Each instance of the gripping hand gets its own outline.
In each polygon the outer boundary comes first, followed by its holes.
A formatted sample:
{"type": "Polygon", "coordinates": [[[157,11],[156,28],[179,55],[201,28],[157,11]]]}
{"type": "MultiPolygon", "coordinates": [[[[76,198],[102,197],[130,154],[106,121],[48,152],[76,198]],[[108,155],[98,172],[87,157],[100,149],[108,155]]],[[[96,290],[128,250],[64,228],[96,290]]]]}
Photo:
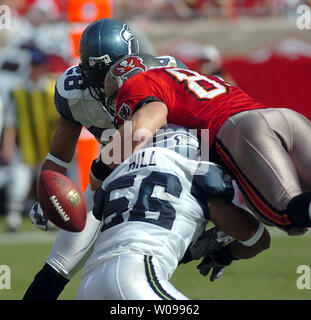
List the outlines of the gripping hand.
{"type": "Polygon", "coordinates": [[[30,211],[29,214],[31,221],[35,226],[37,228],[41,230],[46,231],[48,230],[48,224],[49,220],[45,217],[40,205],[39,202],[35,202],[30,211]]]}

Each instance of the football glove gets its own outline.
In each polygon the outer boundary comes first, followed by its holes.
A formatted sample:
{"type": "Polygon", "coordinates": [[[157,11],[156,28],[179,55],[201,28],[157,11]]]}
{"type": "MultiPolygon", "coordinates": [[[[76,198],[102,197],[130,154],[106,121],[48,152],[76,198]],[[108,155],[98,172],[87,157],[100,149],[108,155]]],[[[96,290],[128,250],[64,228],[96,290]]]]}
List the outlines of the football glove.
{"type": "Polygon", "coordinates": [[[37,228],[41,230],[46,231],[48,230],[48,224],[49,220],[45,217],[40,205],[38,201],[36,202],[35,202],[30,211],[29,214],[31,221],[35,226],[37,228]]]}
{"type": "Polygon", "coordinates": [[[215,227],[204,231],[192,247],[189,248],[190,253],[194,260],[197,260],[210,254],[214,252],[233,240],[234,239],[230,236],[229,236],[222,231],[215,227]]]}
{"type": "Polygon", "coordinates": [[[194,244],[188,248],[185,254],[180,263],[187,263],[193,260],[197,260],[207,256],[212,253],[219,249],[234,239],[227,235],[222,231],[221,231],[215,227],[204,231],[194,244]]]}
{"type": "Polygon", "coordinates": [[[206,256],[204,258],[200,264],[197,267],[202,275],[207,276],[210,272],[211,271],[210,281],[214,281],[215,279],[219,279],[222,275],[226,266],[230,265],[231,263],[234,259],[231,254],[230,250],[229,245],[227,245],[218,250],[213,253],[206,256]]]}

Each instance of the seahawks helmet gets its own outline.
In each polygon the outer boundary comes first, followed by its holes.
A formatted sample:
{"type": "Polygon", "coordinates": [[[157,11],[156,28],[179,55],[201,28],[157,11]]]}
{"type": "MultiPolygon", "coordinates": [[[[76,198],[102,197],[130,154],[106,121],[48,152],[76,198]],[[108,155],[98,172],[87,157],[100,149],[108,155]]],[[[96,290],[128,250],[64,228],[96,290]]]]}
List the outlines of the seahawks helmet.
{"type": "Polygon", "coordinates": [[[146,143],[145,148],[152,147],[160,147],[168,149],[173,151],[179,154],[188,159],[194,160],[198,160],[200,156],[200,144],[199,140],[196,135],[196,130],[189,129],[184,127],[172,124],[168,124],[159,129],[153,137],[146,143]]]}
{"type": "Polygon", "coordinates": [[[152,69],[152,68],[163,67],[162,63],[155,57],[149,54],[145,53],[135,54],[124,56],[111,66],[105,80],[105,84],[106,104],[107,110],[115,117],[116,102],[115,100],[117,92],[124,82],[133,76],[139,73],[152,69]]]}
{"type": "Polygon", "coordinates": [[[117,61],[120,57],[138,52],[138,42],[126,24],[115,19],[108,19],[104,18],[96,21],[90,24],[84,31],[81,37],[79,47],[79,53],[81,62],[80,67],[83,79],[94,98],[101,101],[105,104],[104,85],[106,74],[112,64],[117,61]]]}

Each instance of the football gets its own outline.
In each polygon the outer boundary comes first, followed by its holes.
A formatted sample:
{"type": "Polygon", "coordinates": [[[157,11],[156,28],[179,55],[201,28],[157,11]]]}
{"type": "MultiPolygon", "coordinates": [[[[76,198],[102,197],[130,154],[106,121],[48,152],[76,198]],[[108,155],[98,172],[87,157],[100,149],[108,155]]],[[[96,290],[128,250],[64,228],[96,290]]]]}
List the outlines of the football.
{"type": "Polygon", "coordinates": [[[82,193],[78,186],[68,177],[56,171],[48,170],[41,172],[38,181],[38,199],[45,216],[58,227],[64,230],[72,232],[80,232],[84,229],[86,221],[87,213],[86,203],[82,193]]]}

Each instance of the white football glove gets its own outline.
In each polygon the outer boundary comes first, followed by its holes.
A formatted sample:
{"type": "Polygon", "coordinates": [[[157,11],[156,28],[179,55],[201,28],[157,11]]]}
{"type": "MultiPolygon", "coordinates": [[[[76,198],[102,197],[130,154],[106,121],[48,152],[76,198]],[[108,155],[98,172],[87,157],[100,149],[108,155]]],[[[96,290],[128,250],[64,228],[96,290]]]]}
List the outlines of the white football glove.
{"type": "Polygon", "coordinates": [[[31,221],[35,226],[37,228],[41,230],[46,231],[48,230],[48,224],[49,220],[45,217],[40,205],[39,202],[35,202],[30,211],[29,214],[31,221]]]}

